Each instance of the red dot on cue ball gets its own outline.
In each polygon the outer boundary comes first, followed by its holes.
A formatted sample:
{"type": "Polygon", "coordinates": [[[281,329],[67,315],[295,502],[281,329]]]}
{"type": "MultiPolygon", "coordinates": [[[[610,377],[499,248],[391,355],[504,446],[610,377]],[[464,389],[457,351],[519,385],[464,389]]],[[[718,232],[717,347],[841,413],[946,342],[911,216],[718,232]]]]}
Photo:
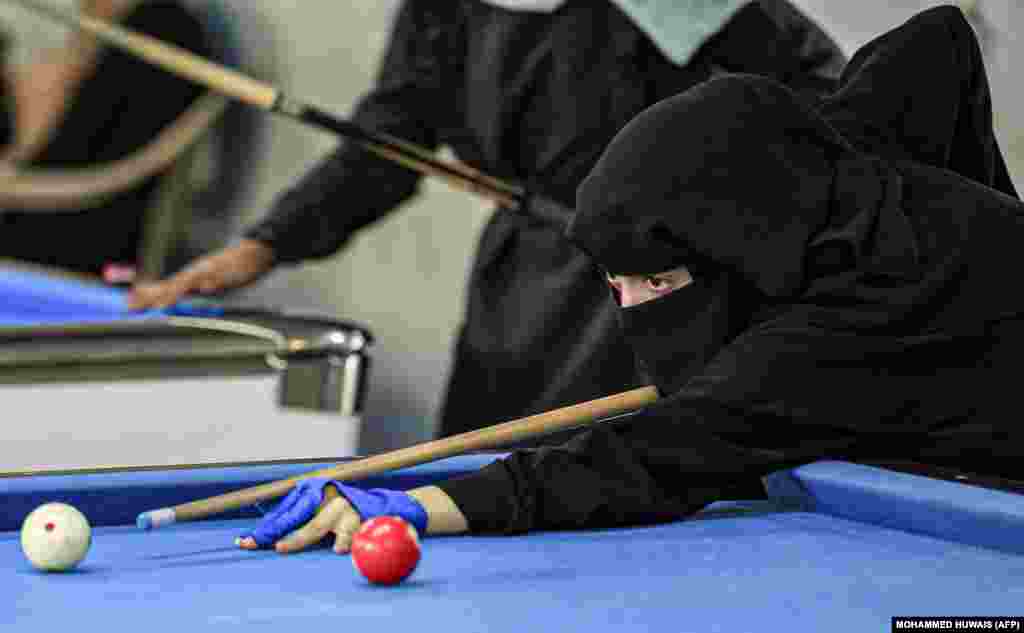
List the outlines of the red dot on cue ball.
{"type": "Polygon", "coordinates": [[[366,579],[375,584],[392,585],[399,583],[409,576],[415,569],[421,557],[419,541],[415,528],[401,518],[394,516],[382,516],[365,521],[352,539],[351,554],[354,566],[366,579]]]}

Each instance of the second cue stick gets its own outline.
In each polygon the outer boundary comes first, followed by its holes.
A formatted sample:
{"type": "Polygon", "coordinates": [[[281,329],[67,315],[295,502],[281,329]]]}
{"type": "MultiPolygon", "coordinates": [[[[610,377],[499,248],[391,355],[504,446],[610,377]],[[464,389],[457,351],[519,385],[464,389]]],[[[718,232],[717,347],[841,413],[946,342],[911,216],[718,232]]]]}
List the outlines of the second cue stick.
{"type": "Polygon", "coordinates": [[[332,115],[318,108],[287,96],[275,87],[213,62],[184,49],[149,36],[37,0],[9,0],[15,3],[57,21],[80,29],[111,45],[164,69],[227,96],[261,109],[280,114],[351,139],[381,157],[423,174],[441,178],[456,187],[480,195],[511,209],[521,209],[526,195],[524,189],[460,164],[440,161],[428,150],[386,134],[370,130],[332,115]]]}
{"type": "Polygon", "coordinates": [[[302,479],[320,477],[349,481],[361,479],[385,472],[426,463],[478,450],[484,450],[538,437],[634,411],[658,399],[657,391],[652,385],[492,426],[346,463],[298,476],[175,506],[141,513],[136,521],[140,529],[150,529],[181,522],[196,520],[285,496],[302,479]]]}

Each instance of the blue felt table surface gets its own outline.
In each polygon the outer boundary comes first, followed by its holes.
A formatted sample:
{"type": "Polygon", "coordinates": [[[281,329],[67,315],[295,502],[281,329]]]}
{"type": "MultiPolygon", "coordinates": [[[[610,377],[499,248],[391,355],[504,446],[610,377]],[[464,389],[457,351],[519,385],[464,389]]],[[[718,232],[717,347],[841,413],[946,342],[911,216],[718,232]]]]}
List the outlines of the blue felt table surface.
{"type": "MultiPolygon", "coordinates": [[[[269,552],[241,552],[231,544],[254,520],[204,521],[145,533],[128,526],[139,511],[199,498],[324,467],[317,464],[0,478],[0,630],[24,632],[67,630],[105,631],[286,630],[296,626],[328,630],[421,631],[594,631],[655,630],[668,632],[761,631],[887,631],[894,615],[1024,615],[1024,505],[1020,496],[888,473],[843,463],[822,463],[780,474],[768,482],[776,502],[718,503],[698,518],[661,526],[615,530],[535,534],[521,537],[457,537],[425,539],[420,569],[401,587],[385,589],[367,586],[346,558],[321,550],[285,557],[269,552]],[[68,574],[43,574],[31,569],[21,552],[16,527],[32,507],[50,500],[66,500],[82,508],[97,527],[90,553],[80,568],[68,574]],[[780,501],[803,510],[780,510],[780,501]]],[[[166,313],[130,314],[122,291],[28,273],[0,270],[0,326],[159,317],[166,313]]],[[[386,475],[362,484],[406,488],[476,469],[494,456],[471,456],[386,475]]],[[[252,508],[236,516],[258,515],[252,508]]]]}
{"type": "Polygon", "coordinates": [[[0,269],[0,325],[26,325],[117,320],[131,318],[146,318],[159,315],[159,311],[143,313],[132,313],[128,311],[124,291],[95,284],[28,271],[0,269]]]}
{"type": "MultiPolygon", "coordinates": [[[[1020,498],[948,482],[921,481],[850,464],[825,462],[778,474],[769,489],[781,489],[774,500],[717,503],[690,520],[652,527],[533,534],[515,537],[453,537],[424,539],[422,565],[404,585],[394,588],[369,587],[346,559],[323,549],[285,557],[269,552],[240,552],[232,540],[253,525],[253,519],[196,522],[144,533],[129,526],[97,527],[90,553],[78,569],[69,574],[43,574],[32,569],[21,554],[17,531],[0,531],[0,578],[6,599],[0,603],[0,630],[45,631],[68,629],[119,631],[285,630],[296,625],[332,629],[373,626],[375,631],[406,631],[442,627],[447,631],[607,631],[640,630],[691,631],[885,631],[893,616],[1022,615],[1024,602],[1024,556],[920,532],[918,519],[905,530],[819,511],[789,510],[785,507],[898,508],[901,494],[907,507],[926,509],[937,498],[945,501],[940,511],[961,513],[969,534],[1003,533],[1020,515],[1020,498]]],[[[192,500],[216,486],[236,488],[309,470],[309,463],[264,466],[0,478],[0,516],[14,514],[12,507],[61,498],[85,507],[87,516],[107,518],[153,508],[175,499],[192,500]]],[[[382,475],[363,484],[410,487],[469,472],[494,459],[495,455],[471,455],[382,475]]]]}
{"type": "Polygon", "coordinates": [[[706,518],[647,528],[538,534],[521,537],[450,537],[425,539],[421,565],[405,584],[392,588],[369,587],[354,570],[348,558],[323,549],[291,556],[234,550],[230,541],[252,521],[215,522],[181,525],[148,534],[124,527],[97,529],[90,555],[76,572],[61,575],[36,573],[21,557],[15,533],[0,533],[0,575],[5,597],[0,609],[0,629],[24,632],[67,630],[176,632],[202,630],[288,631],[297,626],[328,630],[418,631],[422,630],[514,632],[533,631],[829,631],[842,632],[889,631],[889,618],[901,615],[1005,615],[1024,612],[1024,558],[810,513],[792,512],[706,518]]]}

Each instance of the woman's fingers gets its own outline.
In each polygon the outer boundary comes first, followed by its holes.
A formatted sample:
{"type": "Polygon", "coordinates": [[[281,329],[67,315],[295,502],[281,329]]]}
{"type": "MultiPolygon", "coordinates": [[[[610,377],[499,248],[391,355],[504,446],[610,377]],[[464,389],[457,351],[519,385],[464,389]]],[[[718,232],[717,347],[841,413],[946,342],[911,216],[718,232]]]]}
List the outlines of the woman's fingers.
{"type": "Polygon", "coordinates": [[[338,554],[343,554],[350,551],[353,537],[360,527],[362,522],[360,515],[354,509],[350,508],[344,513],[334,529],[335,537],[335,542],[333,548],[334,552],[338,554]]]}
{"type": "Polygon", "coordinates": [[[247,536],[251,537],[257,545],[268,546],[277,542],[283,537],[303,525],[317,513],[317,500],[309,495],[303,490],[297,487],[291,491],[275,509],[265,515],[260,522],[247,536]]]}
{"type": "Polygon", "coordinates": [[[312,520],[276,543],[275,549],[280,553],[290,553],[302,550],[317,544],[332,531],[341,538],[351,526],[351,515],[355,516],[357,530],[359,521],[358,515],[343,497],[337,497],[326,504],[312,520]]]}

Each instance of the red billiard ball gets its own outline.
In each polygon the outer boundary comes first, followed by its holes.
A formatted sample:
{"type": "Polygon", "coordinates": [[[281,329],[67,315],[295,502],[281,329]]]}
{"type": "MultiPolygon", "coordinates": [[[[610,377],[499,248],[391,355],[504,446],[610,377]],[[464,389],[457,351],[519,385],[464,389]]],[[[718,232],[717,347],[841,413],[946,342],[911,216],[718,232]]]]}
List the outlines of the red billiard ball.
{"type": "Polygon", "coordinates": [[[365,521],[352,539],[351,554],[354,566],[366,579],[375,584],[390,585],[399,583],[414,571],[421,557],[420,547],[417,532],[409,523],[396,516],[382,516],[365,521]]]}

